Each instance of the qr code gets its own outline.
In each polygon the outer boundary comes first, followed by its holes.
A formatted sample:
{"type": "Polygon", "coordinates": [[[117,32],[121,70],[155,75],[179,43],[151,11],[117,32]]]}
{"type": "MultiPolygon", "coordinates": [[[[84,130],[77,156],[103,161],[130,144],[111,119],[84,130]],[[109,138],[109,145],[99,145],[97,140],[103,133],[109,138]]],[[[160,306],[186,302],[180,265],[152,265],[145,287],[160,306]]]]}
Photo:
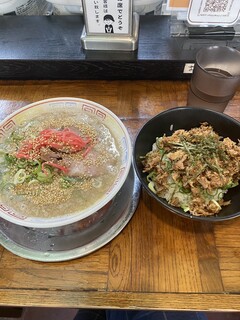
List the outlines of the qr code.
{"type": "Polygon", "coordinates": [[[228,4],[228,0],[206,0],[205,5],[203,9],[203,12],[225,12],[227,9],[228,4]]]}

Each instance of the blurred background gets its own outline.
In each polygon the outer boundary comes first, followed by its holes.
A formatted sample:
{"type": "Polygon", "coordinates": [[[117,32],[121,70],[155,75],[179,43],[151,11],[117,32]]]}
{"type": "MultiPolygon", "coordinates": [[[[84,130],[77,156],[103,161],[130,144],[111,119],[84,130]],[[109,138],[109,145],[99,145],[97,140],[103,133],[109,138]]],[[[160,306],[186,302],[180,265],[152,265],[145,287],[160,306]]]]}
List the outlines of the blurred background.
{"type": "MultiPolygon", "coordinates": [[[[0,15],[53,15],[65,15],[82,14],[82,4],[81,0],[25,0],[0,0],[0,15]]],[[[133,0],[133,10],[141,15],[150,14],[161,14],[162,5],[164,1],[160,0],[133,0]]]]}

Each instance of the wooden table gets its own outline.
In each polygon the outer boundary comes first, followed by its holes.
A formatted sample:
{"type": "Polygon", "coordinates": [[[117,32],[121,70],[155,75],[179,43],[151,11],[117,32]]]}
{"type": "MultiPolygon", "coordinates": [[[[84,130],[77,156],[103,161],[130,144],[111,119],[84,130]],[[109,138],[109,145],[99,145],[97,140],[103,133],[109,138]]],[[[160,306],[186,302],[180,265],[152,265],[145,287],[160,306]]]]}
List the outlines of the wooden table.
{"type": "MultiPolygon", "coordinates": [[[[139,205],[130,222],[119,235],[101,249],[85,257],[66,262],[48,263],[33,261],[18,257],[0,246],[0,306],[33,306],[79,308],[85,307],[175,310],[207,310],[240,311],[240,219],[216,223],[198,222],[182,218],[167,211],[142,191],[139,205]]],[[[109,108],[123,120],[133,138],[137,131],[149,118],[162,111],[177,106],[185,106],[189,82],[178,81],[47,81],[0,81],[0,118],[2,119],[11,112],[29,103],[43,99],[62,96],[86,98],[97,102],[109,108]]],[[[225,112],[240,121],[240,90],[229,104],[225,112]]]]}

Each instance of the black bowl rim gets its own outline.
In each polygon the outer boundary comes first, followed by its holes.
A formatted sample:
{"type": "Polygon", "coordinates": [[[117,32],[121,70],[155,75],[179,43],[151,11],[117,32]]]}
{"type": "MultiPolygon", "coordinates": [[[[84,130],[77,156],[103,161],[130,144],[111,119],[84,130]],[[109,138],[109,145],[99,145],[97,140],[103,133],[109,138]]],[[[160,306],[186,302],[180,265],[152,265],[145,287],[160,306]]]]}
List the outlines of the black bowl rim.
{"type": "Polygon", "coordinates": [[[151,196],[164,207],[168,209],[169,211],[178,215],[179,216],[193,220],[204,221],[216,222],[230,220],[236,218],[240,216],[240,211],[228,216],[216,216],[218,215],[210,216],[198,216],[186,213],[180,208],[169,205],[165,199],[159,197],[153,192],[149,188],[142,179],[141,175],[138,168],[135,155],[136,153],[135,151],[136,147],[136,142],[142,130],[157,118],[165,114],[174,112],[187,110],[192,111],[200,110],[207,113],[211,113],[216,114],[235,123],[240,127],[240,122],[232,117],[228,115],[214,110],[192,107],[179,106],[175,107],[163,111],[154,116],[150,119],[139,129],[134,141],[133,154],[133,165],[136,173],[141,184],[148,193],[151,196]]]}

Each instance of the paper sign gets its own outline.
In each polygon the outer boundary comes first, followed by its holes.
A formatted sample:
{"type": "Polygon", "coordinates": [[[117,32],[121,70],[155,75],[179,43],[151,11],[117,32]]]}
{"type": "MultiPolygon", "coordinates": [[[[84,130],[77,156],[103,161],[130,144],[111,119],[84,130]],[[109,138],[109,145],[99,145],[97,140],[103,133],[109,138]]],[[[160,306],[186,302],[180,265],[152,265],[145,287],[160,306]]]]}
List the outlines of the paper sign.
{"type": "Polygon", "coordinates": [[[187,20],[189,24],[198,25],[212,25],[229,26],[235,24],[239,18],[240,10],[240,0],[191,0],[187,16],[187,20]]]}
{"type": "Polygon", "coordinates": [[[184,8],[184,10],[188,9],[190,1],[191,0],[168,0],[167,3],[167,10],[174,11],[179,10],[183,10],[184,8]]]}
{"type": "Polygon", "coordinates": [[[132,0],[83,0],[83,5],[85,21],[86,30],[87,34],[110,34],[114,36],[114,34],[119,35],[128,35],[131,33],[132,15],[132,0]]]}

